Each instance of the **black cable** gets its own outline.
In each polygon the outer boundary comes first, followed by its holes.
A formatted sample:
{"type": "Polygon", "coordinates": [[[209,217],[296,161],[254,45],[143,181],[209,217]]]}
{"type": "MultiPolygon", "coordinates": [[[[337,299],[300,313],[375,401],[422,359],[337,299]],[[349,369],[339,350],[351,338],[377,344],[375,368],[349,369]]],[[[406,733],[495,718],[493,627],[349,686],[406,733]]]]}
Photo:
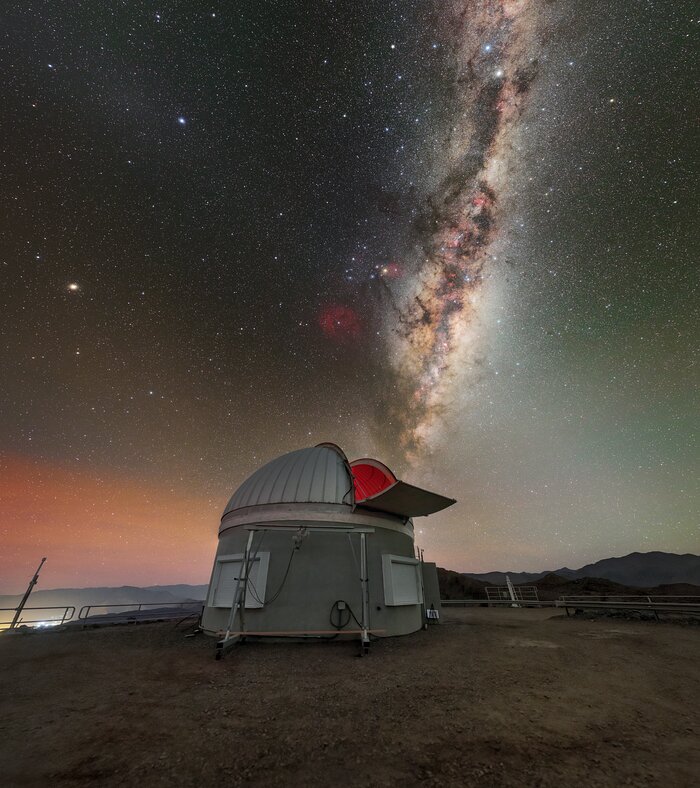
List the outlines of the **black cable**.
{"type": "Polygon", "coordinates": [[[245,569],[246,587],[244,591],[247,596],[248,589],[250,589],[255,600],[262,606],[263,602],[259,599],[254,585],[250,576],[250,571],[252,566],[256,560],[265,537],[265,531],[262,531],[261,538],[255,551],[252,556],[249,553],[247,566],[245,563],[245,557],[240,566],[245,569]]]}
{"type": "Polygon", "coordinates": [[[280,585],[275,593],[270,598],[263,601],[259,596],[257,592],[257,589],[251,578],[249,578],[249,584],[252,596],[263,607],[274,603],[281,593],[287,580],[295,552],[299,549],[297,546],[293,546],[285,572],[280,585]]]}
{"type": "Polygon", "coordinates": [[[348,604],[347,608],[350,612],[357,625],[361,628],[363,628],[362,624],[358,619],[348,604]]]}
{"type": "Polygon", "coordinates": [[[248,581],[248,590],[251,594],[254,599],[260,606],[264,606],[264,604],[259,597],[257,593],[257,590],[251,578],[249,576],[248,581]]]}
{"type": "Polygon", "coordinates": [[[344,609],[347,611],[347,620],[344,622],[342,622],[342,614],[338,618],[338,623],[334,622],[333,615],[334,611],[337,610],[340,615],[342,609],[339,606],[343,600],[337,600],[332,606],[330,611],[329,618],[331,626],[340,631],[350,622],[350,613],[347,604],[344,609]]]}
{"type": "Polygon", "coordinates": [[[266,600],[264,604],[267,605],[274,603],[281,593],[287,580],[293,559],[294,556],[297,551],[297,547],[294,547],[291,552],[287,566],[283,578],[279,587],[275,594],[268,600],[266,600]]]}
{"type": "Polygon", "coordinates": [[[361,629],[362,625],[347,602],[343,600],[338,600],[332,604],[329,618],[332,626],[340,632],[343,629],[349,624],[351,617],[352,617],[361,629]],[[347,621],[342,622],[343,617],[339,615],[337,624],[333,619],[333,614],[336,609],[338,613],[342,612],[339,603],[343,603],[347,612],[347,621]]]}

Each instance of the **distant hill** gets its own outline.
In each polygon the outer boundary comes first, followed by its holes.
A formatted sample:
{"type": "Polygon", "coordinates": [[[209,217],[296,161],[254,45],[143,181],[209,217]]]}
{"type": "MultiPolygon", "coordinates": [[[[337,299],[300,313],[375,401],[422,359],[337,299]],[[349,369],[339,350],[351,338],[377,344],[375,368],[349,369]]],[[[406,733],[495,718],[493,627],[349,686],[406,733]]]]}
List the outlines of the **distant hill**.
{"type": "Polygon", "coordinates": [[[163,592],[172,596],[179,597],[204,600],[206,596],[208,584],[197,585],[177,584],[175,585],[161,585],[144,587],[145,591],[157,593],[163,592]]]}
{"type": "Polygon", "coordinates": [[[491,584],[474,579],[466,575],[438,567],[437,569],[440,592],[441,599],[486,599],[487,597],[484,589],[491,584]]]}
{"type": "MultiPolygon", "coordinates": [[[[80,608],[86,604],[94,607],[92,614],[107,612],[106,605],[131,605],[139,603],[164,603],[183,602],[195,600],[204,600],[208,585],[188,585],[180,584],[168,586],[136,587],[132,586],[48,589],[35,589],[30,596],[28,607],[38,608],[43,606],[50,607],[73,605],[76,609],[76,618],[80,608]]],[[[21,601],[21,595],[0,595],[0,608],[13,608],[21,601]]]]}
{"type": "MultiPolygon", "coordinates": [[[[591,577],[573,578],[563,577],[554,573],[549,573],[537,580],[515,585],[533,585],[537,588],[539,600],[548,601],[559,599],[563,595],[659,595],[700,596],[700,585],[684,584],[667,584],[654,587],[637,587],[624,585],[604,578],[591,577]]],[[[492,585],[452,571],[438,568],[438,577],[441,599],[487,599],[485,588],[492,585]]]]}
{"type": "Polygon", "coordinates": [[[539,599],[546,601],[558,599],[563,595],[638,595],[642,589],[633,588],[604,578],[594,577],[568,578],[551,573],[531,584],[537,588],[539,599]]]}
{"type": "Polygon", "coordinates": [[[552,574],[572,580],[587,577],[606,579],[619,584],[640,588],[682,583],[700,586],[700,556],[691,554],[677,554],[656,551],[645,553],[635,552],[623,557],[605,559],[584,566],[576,570],[565,567],[558,569],[532,573],[522,572],[492,572],[477,574],[465,572],[466,576],[490,584],[503,585],[507,573],[514,584],[532,583],[552,574]]]}

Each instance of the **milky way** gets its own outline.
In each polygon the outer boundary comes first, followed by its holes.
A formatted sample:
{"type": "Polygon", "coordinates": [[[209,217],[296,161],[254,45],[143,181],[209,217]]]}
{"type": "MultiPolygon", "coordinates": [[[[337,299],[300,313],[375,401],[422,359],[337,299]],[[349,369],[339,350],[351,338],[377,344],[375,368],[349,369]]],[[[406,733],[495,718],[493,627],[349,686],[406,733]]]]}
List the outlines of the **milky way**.
{"type": "Polygon", "coordinates": [[[402,446],[409,459],[429,444],[440,424],[453,386],[463,377],[461,370],[476,351],[474,332],[484,280],[504,223],[501,206],[517,166],[512,150],[514,130],[526,106],[531,85],[537,74],[537,15],[535,5],[527,0],[477,0],[456,3],[442,11],[441,24],[451,45],[454,109],[438,160],[439,184],[423,199],[416,225],[418,271],[400,296],[400,305],[390,318],[399,323],[393,335],[397,347],[393,358],[404,396],[395,418],[399,421],[402,446]]]}
{"type": "Polygon", "coordinates": [[[458,498],[458,505],[415,525],[428,559],[464,571],[575,566],[638,549],[697,551],[696,397],[697,251],[696,95],[697,9],[689,0],[634,2],[543,0],[389,0],[226,3],[221,0],[165,0],[159,3],[4,2],[0,55],[2,118],[0,216],[0,586],[21,591],[41,558],[43,587],[207,581],[221,511],[234,489],[263,463],[285,452],[332,440],[352,456],[379,456],[406,480],[458,498]]]}

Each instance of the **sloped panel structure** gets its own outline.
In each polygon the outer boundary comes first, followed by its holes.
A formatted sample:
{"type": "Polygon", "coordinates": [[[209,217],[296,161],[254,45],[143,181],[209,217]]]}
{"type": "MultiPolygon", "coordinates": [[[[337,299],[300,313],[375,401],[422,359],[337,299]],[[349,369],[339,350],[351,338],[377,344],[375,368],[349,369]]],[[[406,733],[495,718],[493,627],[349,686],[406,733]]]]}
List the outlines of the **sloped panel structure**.
{"type": "Polygon", "coordinates": [[[382,491],[358,503],[361,507],[405,517],[411,517],[426,516],[442,510],[454,504],[455,500],[397,480],[394,484],[382,491]]]}
{"type": "Polygon", "coordinates": [[[356,504],[365,508],[406,517],[424,516],[435,513],[454,504],[455,500],[414,486],[399,480],[387,466],[374,459],[354,460],[350,465],[352,471],[356,504]]]}

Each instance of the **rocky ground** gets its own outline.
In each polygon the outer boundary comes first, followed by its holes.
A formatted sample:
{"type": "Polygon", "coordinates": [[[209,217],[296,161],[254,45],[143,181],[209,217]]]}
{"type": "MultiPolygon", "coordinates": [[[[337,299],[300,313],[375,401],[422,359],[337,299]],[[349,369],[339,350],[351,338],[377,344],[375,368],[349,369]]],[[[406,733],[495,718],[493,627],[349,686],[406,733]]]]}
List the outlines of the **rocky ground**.
{"type": "Polygon", "coordinates": [[[304,786],[424,784],[434,786],[650,786],[695,786],[699,775],[700,628],[666,623],[568,619],[551,610],[476,609],[446,611],[444,623],[411,636],[377,642],[368,657],[359,658],[354,643],[248,643],[219,663],[214,660],[214,642],[202,636],[188,638],[171,623],[64,632],[0,636],[0,745],[4,786],[298,785],[304,786]]]}

